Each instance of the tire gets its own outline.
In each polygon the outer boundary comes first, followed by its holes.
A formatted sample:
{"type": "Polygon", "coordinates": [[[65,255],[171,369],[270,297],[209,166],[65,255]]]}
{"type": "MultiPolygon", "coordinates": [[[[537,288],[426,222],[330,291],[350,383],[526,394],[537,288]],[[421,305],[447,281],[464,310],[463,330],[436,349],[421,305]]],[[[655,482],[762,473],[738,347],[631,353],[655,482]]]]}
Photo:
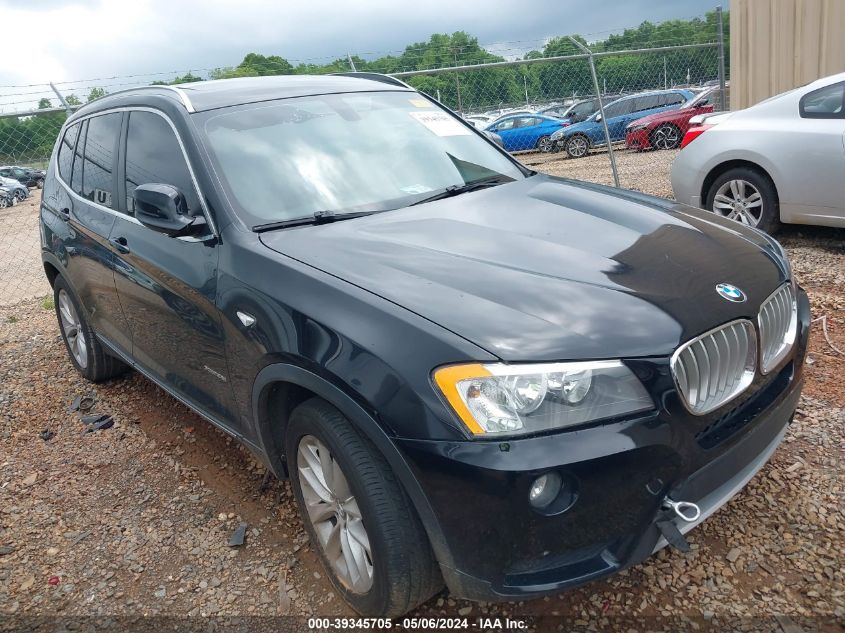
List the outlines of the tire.
{"type": "Polygon", "coordinates": [[[5,196],[0,196],[0,208],[8,208],[10,205],[10,200],[4,195],[5,196]]]}
{"type": "Polygon", "coordinates": [[[314,398],[298,406],[291,415],[285,437],[287,461],[292,485],[306,530],[335,589],[354,610],[366,617],[397,617],[418,606],[440,590],[443,582],[425,531],[412,505],[384,458],[372,444],[358,432],[338,410],[321,399],[314,398]],[[353,565],[360,573],[348,574],[342,542],[353,554],[357,551],[361,564],[353,565]],[[323,463],[331,464],[330,476],[336,492],[327,493],[326,477],[313,474],[320,471],[323,463]],[[306,497],[316,518],[317,527],[309,515],[306,497]],[[347,497],[347,501],[341,504],[337,499],[347,497]],[[369,544],[369,550],[362,546],[362,542],[369,544]],[[350,538],[355,533],[361,540],[350,538]]]}
{"type": "Polygon", "coordinates": [[[45,180],[41,179],[37,181],[36,182],[36,187],[39,189],[43,189],[44,185],[44,181],[45,180]]]}
{"type": "Polygon", "coordinates": [[[14,194],[14,195],[18,202],[22,201],[26,198],[26,194],[21,191],[22,190],[17,190],[14,194]]]}
{"type": "Polygon", "coordinates": [[[682,136],[679,128],[671,123],[667,123],[660,126],[653,131],[650,136],[650,144],[654,149],[665,150],[675,149],[681,144],[682,136]]]}
{"type": "Polygon", "coordinates": [[[706,194],[706,209],[716,214],[754,227],[771,234],[776,233],[780,227],[778,198],[774,184],[768,176],[760,171],[747,167],[737,167],[724,172],[713,181],[706,194]]]}
{"type": "Polygon", "coordinates": [[[588,138],[580,134],[575,134],[566,141],[565,148],[567,155],[571,158],[581,158],[587,155],[590,144],[588,138]]]}
{"type": "Polygon", "coordinates": [[[105,381],[125,373],[129,369],[122,361],[108,354],[88,323],[75,295],[62,276],[58,276],[54,283],[54,304],[60,331],[72,364],[85,379],[97,383],[105,381]]]}
{"type": "Polygon", "coordinates": [[[552,153],[556,147],[556,143],[552,141],[550,135],[546,135],[539,138],[536,143],[535,148],[541,152],[546,153],[552,153]]]}

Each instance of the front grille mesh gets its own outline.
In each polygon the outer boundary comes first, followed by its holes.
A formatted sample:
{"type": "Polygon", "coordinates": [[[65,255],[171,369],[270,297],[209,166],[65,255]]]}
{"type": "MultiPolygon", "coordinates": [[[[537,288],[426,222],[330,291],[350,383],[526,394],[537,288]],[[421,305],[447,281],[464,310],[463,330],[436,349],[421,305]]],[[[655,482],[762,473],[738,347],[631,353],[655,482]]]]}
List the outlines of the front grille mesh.
{"type": "Polygon", "coordinates": [[[790,350],[795,339],[797,324],[797,306],[791,286],[787,284],[778,289],[763,304],[758,315],[758,324],[760,335],[761,361],[761,371],[765,374],[774,369],[790,350]]]}
{"type": "Polygon", "coordinates": [[[676,351],[672,358],[671,367],[680,394],[690,412],[697,415],[708,413],[736,397],[748,387],[754,378],[757,360],[757,344],[754,326],[750,321],[744,319],[731,322],[689,341],[676,351]]]}

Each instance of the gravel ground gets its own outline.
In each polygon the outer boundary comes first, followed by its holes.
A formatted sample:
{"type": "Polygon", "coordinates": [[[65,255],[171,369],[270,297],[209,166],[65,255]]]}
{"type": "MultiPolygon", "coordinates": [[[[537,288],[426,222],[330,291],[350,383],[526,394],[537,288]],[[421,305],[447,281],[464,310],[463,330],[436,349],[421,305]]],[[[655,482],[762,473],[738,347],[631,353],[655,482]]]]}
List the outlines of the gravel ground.
{"type": "MultiPolygon", "coordinates": [[[[67,359],[49,301],[31,300],[0,308],[0,615],[0,630],[33,628],[36,616],[150,616],[353,615],[333,593],[306,538],[288,484],[273,480],[262,488],[263,470],[243,448],[135,373],[96,388],[78,378],[67,359]],[[89,434],[67,407],[75,395],[95,393],[97,410],[114,414],[114,427],[89,434]],[[247,525],[245,545],[229,548],[228,539],[242,522],[247,525]],[[38,437],[44,430],[55,434],[48,441],[38,437]]],[[[558,596],[517,604],[491,605],[455,601],[444,592],[421,607],[414,615],[540,617],[533,624],[540,630],[606,629],[646,630],[722,630],[726,627],[755,631],[839,630],[845,619],[845,474],[842,467],[845,442],[845,358],[832,347],[845,351],[845,231],[793,227],[781,235],[800,281],[810,294],[815,319],[826,317],[827,339],[818,320],[812,333],[805,394],[786,440],[770,462],[736,498],[688,536],[693,549],[688,555],[666,549],[642,564],[613,577],[558,596]]],[[[666,176],[671,152],[618,156],[626,184],[637,175],[643,192],[668,194],[666,176]]],[[[550,173],[601,180],[606,157],[593,156],[577,161],[541,156],[524,156],[523,161],[539,160],[550,173]]]]}

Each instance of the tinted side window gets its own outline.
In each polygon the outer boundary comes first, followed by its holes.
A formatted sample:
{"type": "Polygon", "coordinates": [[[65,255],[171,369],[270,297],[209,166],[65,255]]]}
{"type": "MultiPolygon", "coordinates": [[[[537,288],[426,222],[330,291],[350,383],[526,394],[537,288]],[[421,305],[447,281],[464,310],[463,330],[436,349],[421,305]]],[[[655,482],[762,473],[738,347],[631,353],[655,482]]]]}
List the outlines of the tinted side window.
{"type": "Polygon", "coordinates": [[[497,125],[497,130],[502,131],[511,129],[514,127],[515,119],[508,119],[510,120],[503,121],[497,125]]]}
{"type": "Polygon", "coordinates": [[[71,171],[73,160],[73,155],[79,131],[80,125],[75,124],[66,130],[59,150],[57,164],[59,175],[68,184],[71,179],[71,171]]]}
{"type": "Polygon", "coordinates": [[[82,178],[84,166],[83,157],[86,133],[88,125],[87,120],[80,124],[80,131],[77,140],[74,156],[74,162],[75,168],[72,172],[71,185],[71,189],[78,194],[82,196],[82,178]]]}
{"type": "Polygon", "coordinates": [[[680,104],[686,101],[682,94],[676,93],[670,93],[665,96],[665,105],[671,105],[680,104]]]}
{"type": "Polygon", "coordinates": [[[606,117],[610,118],[630,113],[632,111],[633,99],[625,99],[627,100],[615,102],[604,108],[606,117]]]}
{"type": "Polygon", "coordinates": [[[126,146],[126,182],[127,210],[134,215],[134,204],[133,193],[136,187],[143,184],[159,183],[168,184],[178,188],[184,194],[190,214],[197,215],[202,211],[183,153],[176,136],[169,123],[161,116],[150,112],[132,111],[129,116],[126,146]]]}
{"type": "Polygon", "coordinates": [[[646,95],[648,96],[639,97],[635,99],[634,107],[632,111],[642,111],[654,108],[659,107],[660,103],[659,95],[646,95]]]}
{"type": "Polygon", "coordinates": [[[122,117],[121,113],[113,113],[89,118],[87,135],[84,152],[82,183],[82,196],[87,199],[100,205],[113,208],[115,199],[115,170],[117,141],[119,136],[122,117]]]}
{"type": "Polygon", "coordinates": [[[843,106],[845,103],[845,82],[840,83],[818,89],[807,94],[802,97],[799,103],[800,116],[804,118],[845,118],[845,112],[843,106]]]}

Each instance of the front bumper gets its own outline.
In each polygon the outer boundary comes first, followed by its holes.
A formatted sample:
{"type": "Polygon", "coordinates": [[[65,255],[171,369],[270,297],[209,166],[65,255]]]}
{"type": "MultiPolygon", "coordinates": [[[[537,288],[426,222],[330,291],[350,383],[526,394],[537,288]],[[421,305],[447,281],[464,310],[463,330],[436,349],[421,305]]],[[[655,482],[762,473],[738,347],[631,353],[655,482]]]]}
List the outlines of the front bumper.
{"type": "Polygon", "coordinates": [[[649,134],[649,130],[645,128],[626,132],[625,143],[627,149],[637,149],[642,150],[651,148],[649,134]]]}
{"type": "MultiPolygon", "coordinates": [[[[792,354],[777,372],[758,378],[740,399],[707,416],[692,416],[683,409],[673,386],[667,359],[646,359],[628,363],[660,404],[659,411],[640,418],[540,437],[499,441],[450,442],[407,440],[398,441],[434,510],[452,559],[450,566],[440,565],[453,595],[476,600],[518,599],[559,591],[637,564],[666,544],[655,523],[676,518],[674,514],[660,508],[665,498],[696,502],[702,509],[701,521],[734,496],[766,462],[784,436],[800,397],[803,363],[809,331],[809,302],[802,290],[799,300],[799,335],[792,354]],[[561,475],[576,501],[564,512],[547,517],[529,508],[527,492],[536,477],[552,469],[561,475]]],[[[677,521],[682,533],[695,526],[677,521]]]]}

